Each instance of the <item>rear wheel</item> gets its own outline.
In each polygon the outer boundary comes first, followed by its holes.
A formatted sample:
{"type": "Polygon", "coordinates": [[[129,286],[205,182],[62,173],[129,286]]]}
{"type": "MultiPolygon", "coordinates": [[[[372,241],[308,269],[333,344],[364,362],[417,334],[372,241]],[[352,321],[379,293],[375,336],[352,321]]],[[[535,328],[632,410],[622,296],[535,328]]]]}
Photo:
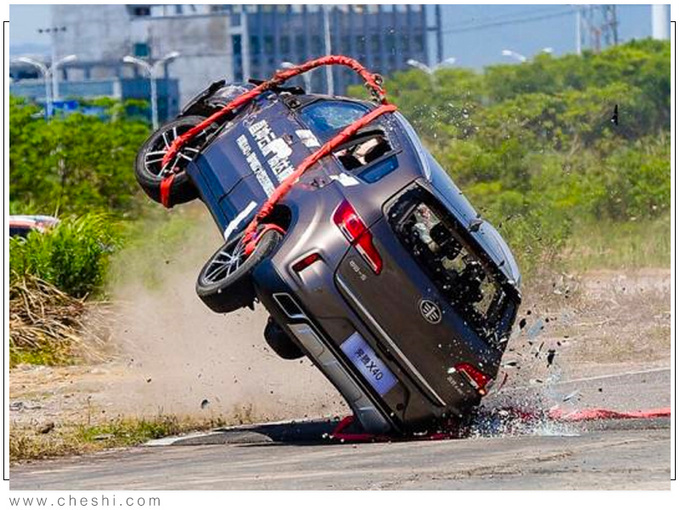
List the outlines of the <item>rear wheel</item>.
{"type": "Polygon", "coordinates": [[[212,125],[197,135],[183,147],[171,161],[163,166],[162,160],[175,139],[206,119],[200,116],[187,116],[168,123],[164,125],[150,136],[138,152],[135,165],[135,175],[138,182],[147,195],[156,202],[161,202],[161,184],[163,180],[173,174],[175,175],[169,190],[169,206],[188,202],[198,197],[198,191],[191,182],[185,170],[188,162],[192,161],[199,153],[201,148],[217,129],[217,125],[212,125]]]}
{"type": "Polygon", "coordinates": [[[273,229],[263,232],[254,250],[248,257],[245,253],[245,245],[242,235],[228,241],[209,259],[200,272],[197,280],[196,291],[201,300],[212,310],[218,313],[228,313],[244,307],[252,307],[256,296],[251,276],[253,270],[258,264],[269,256],[279,243],[282,238],[281,234],[273,229]]]}
{"type": "Polygon", "coordinates": [[[300,348],[274,320],[270,316],[269,318],[264,333],[265,340],[271,349],[283,359],[291,360],[298,359],[304,356],[304,354],[300,348]]]}

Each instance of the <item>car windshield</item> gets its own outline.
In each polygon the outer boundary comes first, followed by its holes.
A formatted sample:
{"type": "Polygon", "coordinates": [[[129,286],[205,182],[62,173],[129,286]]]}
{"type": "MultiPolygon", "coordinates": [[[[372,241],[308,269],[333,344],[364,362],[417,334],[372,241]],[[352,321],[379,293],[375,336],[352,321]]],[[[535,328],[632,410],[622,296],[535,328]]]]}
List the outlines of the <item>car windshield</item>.
{"type": "Polygon", "coordinates": [[[325,139],[329,138],[338,131],[360,118],[367,112],[367,108],[359,104],[346,101],[332,100],[324,100],[314,102],[301,110],[300,115],[301,120],[318,136],[325,139]]]}
{"type": "Polygon", "coordinates": [[[467,323],[483,337],[488,337],[492,332],[503,333],[499,327],[506,310],[507,297],[497,277],[487,264],[475,252],[459,231],[458,223],[438,205],[433,197],[420,190],[412,190],[404,195],[390,211],[390,218],[393,228],[401,242],[418,262],[422,269],[426,272],[441,294],[467,323]]]}

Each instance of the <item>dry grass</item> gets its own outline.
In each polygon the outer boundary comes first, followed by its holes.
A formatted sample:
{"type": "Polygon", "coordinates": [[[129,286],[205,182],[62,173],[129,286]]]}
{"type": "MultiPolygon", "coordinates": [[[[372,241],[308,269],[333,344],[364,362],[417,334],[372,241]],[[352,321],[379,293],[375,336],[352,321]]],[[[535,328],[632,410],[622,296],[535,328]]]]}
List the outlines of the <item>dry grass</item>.
{"type": "Polygon", "coordinates": [[[110,314],[104,303],[93,303],[67,295],[52,285],[33,277],[24,277],[12,283],[9,290],[10,367],[15,366],[20,363],[27,363],[52,365],[73,363],[82,360],[103,360],[103,351],[108,341],[108,332],[107,323],[110,314]]]}
{"type": "Polygon", "coordinates": [[[118,418],[98,425],[72,424],[57,424],[49,423],[34,427],[12,425],[10,432],[9,450],[11,463],[51,458],[68,455],[91,453],[105,449],[138,445],[153,439],[196,431],[207,430],[227,425],[226,421],[220,418],[200,419],[167,415],[161,415],[151,418],[118,418]]]}

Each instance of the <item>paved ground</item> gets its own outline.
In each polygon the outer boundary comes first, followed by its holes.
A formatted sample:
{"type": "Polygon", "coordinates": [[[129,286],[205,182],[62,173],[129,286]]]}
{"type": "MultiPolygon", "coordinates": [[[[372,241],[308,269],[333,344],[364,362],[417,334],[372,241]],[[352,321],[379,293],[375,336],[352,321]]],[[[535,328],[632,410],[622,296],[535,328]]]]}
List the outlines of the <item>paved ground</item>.
{"type": "MultiPolygon", "coordinates": [[[[331,444],[321,436],[328,425],[304,424],[222,431],[183,439],[173,444],[141,447],[81,457],[16,466],[11,471],[11,489],[369,489],[373,488],[428,489],[670,489],[670,423],[668,419],[591,422],[568,426],[547,422],[510,436],[499,430],[488,432],[489,436],[459,440],[378,444],[331,444]]],[[[570,395],[563,406],[584,407],[605,407],[622,411],[669,406],[670,371],[664,368],[622,375],[586,378],[554,385],[544,394],[537,396],[532,388],[509,388],[504,391],[506,397],[488,401],[487,406],[493,408],[511,401],[543,406],[570,395]]]]}

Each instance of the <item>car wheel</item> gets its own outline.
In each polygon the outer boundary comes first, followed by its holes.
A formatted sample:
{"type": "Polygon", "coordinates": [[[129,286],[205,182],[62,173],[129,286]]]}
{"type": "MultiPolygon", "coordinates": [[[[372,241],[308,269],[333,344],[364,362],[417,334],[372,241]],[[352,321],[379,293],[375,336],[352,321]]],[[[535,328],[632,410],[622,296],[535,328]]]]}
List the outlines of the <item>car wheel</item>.
{"type": "Polygon", "coordinates": [[[282,358],[288,360],[298,359],[304,356],[304,354],[300,348],[276,322],[270,317],[264,331],[264,336],[265,340],[271,349],[282,358]]]}
{"type": "Polygon", "coordinates": [[[205,119],[200,116],[187,116],[175,120],[164,125],[150,136],[138,152],[135,165],[135,175],[138,182],[147,195],[156,202],[161,202],[161,184],[164,179],[174,173],[175,177],[169,191],[169,206],[175,205],[191,201],[198,197],[198,192],[185,171],[187,163],[194,159],[199,153],[200,148],[215,131],[216,127],[200,133],[181,149],[173,160],[164,166],[162,160],[174,140],[205,119]]]}
{"type": "Polygon", "coordinates": [[[197,280],[196,291],[201,300],[212,310],[218,313],[228,313],[244,307],[252,307],[256,296],[251,274],[254,268],[262,261],[270,255],[282,238],[281,234],[274,230],[266,230],[261,236],[254,250],[249,256],[245,256],[245,243],[242,242],[244,236],[239,236],[228,241],[209,259],[200,272],[197,280]]]}

